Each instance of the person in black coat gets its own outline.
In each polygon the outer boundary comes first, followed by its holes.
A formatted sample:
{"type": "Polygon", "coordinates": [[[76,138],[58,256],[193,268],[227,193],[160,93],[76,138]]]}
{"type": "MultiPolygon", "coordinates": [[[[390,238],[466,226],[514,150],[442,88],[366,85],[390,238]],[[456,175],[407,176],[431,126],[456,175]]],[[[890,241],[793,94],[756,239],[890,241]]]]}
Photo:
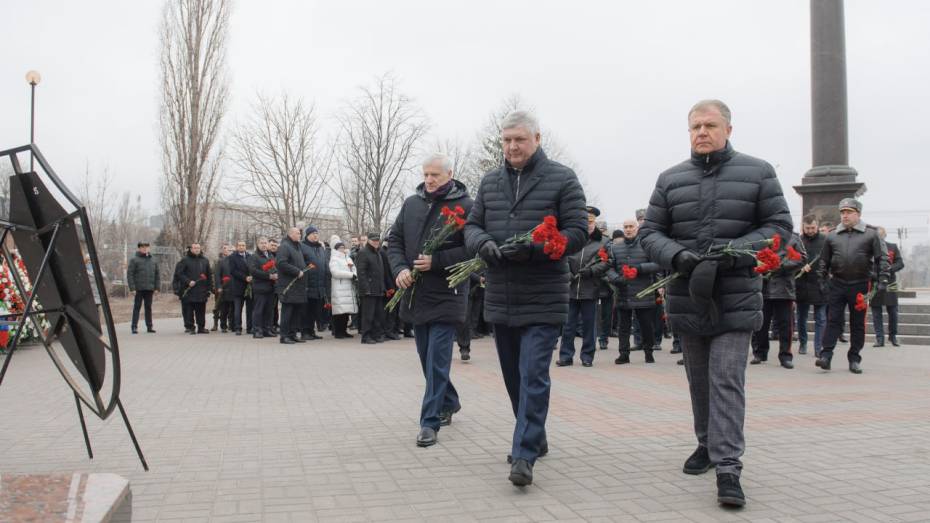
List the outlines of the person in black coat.
{"type": "Polygon", "coordinates": [[[278,276],[276,268],[271,264],[276,264],[275,258],[268,250],[268,238],[260,237],[257,243],[257,248],[254,254],[248,258],[249,272],[252,278],[253,314],[252,324],[254,338],[272,337],[272,311],[274,288],[278,276]]]}
{"type": "Polygon", "coordinates": [[[601,213],[597,208],[588,206],[587,210],[588,218],[588,241],[579,252],[567,257],[570,271],[572,275],[568,316],[562,331],[559,358],[556,366],[572,366],[575,352],[574,341],[578,327],[580,326],[583,340],[580,355],[583,367],[591,367],[596,349],[596,319],[597,301],[602,277],[607,271],[607,263],[600,260],[599,253],[605,244],[600,230],[596,228],[596,218],[601,213]]]}
{"type": "Polygon", "coordinates": [[[232,309],[233,303],[230,295],[228,300],[227,298],[228,293],[224,292],[228,287],[231,279],[227,258],[231,252],[231,247],[227,244],[223,244],[219,255],[214,267],[214,293],[213,324],[211,331],[216,331],[219,326],[224,334],[231,326],[232,309]]]}
{"type": "Polygon", "coordinates": [[[413,324],[416,344],[425,383],[417,445],[424,447],[435,444],[440,426],[451,424],[452,415],[461,408],[457,392],[450,379],[450,368],[457,325],[465,324],[469,281],[449,289],[447,267],[469,258],[461,229],[455,232],[430,254],[424,254],[424,245],[444,227],[447,219],[442,210],[460,208],[462,225],[472,206],[472,201],[464,184],[453,179],[451,159],[443,154],[433,154],[422,165],[424,180],[416,189],[416,193],[405,200],[389,233],[388,254],[396,285],[399,289],[408,289],[396,309],[402,321],[413,324]],[[414,281],[413,269],[418,273],[414,281]]]}
{"type": "Polygon", "coordinates": [[[304,231],[304,238],[301,242],[300,248],[307,265],[312,267],[306,273],[306,302],[304,306],[304,313],[301,324],[302,338],[306,340],[317,340],[323,338],[316,333],[317,322],[321,320],[327,287],[331,276],[329,270],[329,260],[324,247],[319,238],[319,230],[311,224],[304,231]]]}
{"type": "Polygon", "coordinates": [[[158,264],[149,253],[149,243],[144,241],[137,244],[137,252],[129,262],[127,270],[127,284],[134,299],[131,322],[131,332],[136,335],[140,310],[144,305],[144,319],[148,333],[154,333],[152,314],[152,297],[160,291],[160,277],[158,264]]]}
{"type": "Polygon", "coordinates": [[[386,292],[384,266],[379,250],[380,244],[380,232],[370,232],[367,236],[367,243],[359,249],[356,258],[356,266],[358,277],[358,291],[360,310],[360,322],[359,331],[361,335],[361,343],[366,344],[380,343],[384,341],[385,310],[384,309],[386,292]]]}
{"type": "Polygon", "coordinates": [[[794,225],[774,168],[765,161],[735,151],[728,140],[732,130],[730,109],[720,100],[702,100],[687,113],[692,157],[660,174],[641,228],[642,244],[649,258],[667,270],[673,270],[682,275],[668,284],[665,300],[672,331],[680,336],[691,398],[698,449],[685,461],[684,472],[698,475],[716,466],[719,504],[743,506],[746,501],[738,479],[743,465],[740,460],[744,450],[745,374],[751,334],[762,325],[762,278],[753,271],[757,261],[752,255],[732,256],[718,251],[730,242],[739,247],[761,248],[775,233],[790,234],[794,225]]]}
{"type": "MultiPolygon", "coordinates": [[[[379,249],[383,269],[386,298],[389,299],[393,296],[397,289],[396,281],[393,275],[392,263],[388,256],[390,245],[390,241],[383,241],[379,249]]],[[[400,333],[403,329],[399,314],[399,309],[397,308],[391,311],[384,310],[383,335],[385,339],[396,340],[401,339],[400,333]]]]}
{"type": "MultiPolygon", "coordinates": [[[[897,340],[898,328],[898,297],[896,292],[887,291],[877,292],[870,303],[872,314],[873,326],[876,340],[873,347],[884,347],[883,313],[882,308],[884,304],[888,314],[888,340],[895,347],[901,346],[897,340]]],[[[896,273],[904,268],[903,256],[896,244],[886,242],[889,261],[889,276],[888,281],[890,285],[896,282],[896,273]]],[[[883,227],[877,227],[879,235],[883,242],[887,234],[883,227]]],[[[878,279],[877,273],[874,279],[878,279]]]]}
{"type": "Polygon", "coordinates": [[[549,159],[539,145],[541,137],[536,119],[527,112],[513,111],[501,121],[504,164],[483,177],[465,231],[467,246],[487,263],[485,298],[485,318],[494,325],[494,336],[505,384],[516,420],[511,452],[512,462],[509,480],[517,486],[532,484],[532,472],[536,459],[548,451],[545,429],[551,384],[549,374],[552,354],[568,312],[570,275],[566,259],[551,259],[541,244],[506,242],[512,237],[526,233],[540,224],[547,215],[555,217],[561,234],[566,240],[565,257],[580,250],[588,241],[585,193],[576,175],[570,168],[549,159]]]}
{"type": "Polygon", "coordinates": [[[638,320],[640,331],[640,341],[645,357],[645,363],[655,363],[653,354],[655,341],[656,294],[652,293],[642,298],[635,296],[653,284],[655,275],[660,272],[661,267],[650,260],[642,246],[638,221],[630,219],[623,222],[623,240],[610,245],[607,278],[617,288],[615,302],[618,310],[619,330],[619,354],[614,364],[630,364],[630,336],[633,332],[634,319],[638,320]],[[635,277],[629,278],[623,270],[624,266],[635,273],[635,277]]]}
{"type": "Polygon", "coordinates": [[[296,333],[300,323],[297,313],[306,301],[306,276],[307,264],[300,249],[301,229],[292,226],[280,243],[275,258],[278,278],[275,284],[275,291],[281,306],[279,329],[280,343],[285,344],[292,344],[303,341],[296,338],[296,333]]]}
{"type": "MultiPolygon", "coordinates": [[[[271,308],[272,316],[272,326],[271,331],[274,336],[278,336],[279,314],[279,305],[277,293],[272,293],[272,300],[271,308]]],[[[268,247],[269,253],[272,258],[276,258],[278,248],[279,244],[277,240],[273,238],[268,240],[268,247]]]]}
{"type": "Polygon", "coordinates": [[[801,268],[801,275],[795,282],[796,292],[797,328],[799,345],[798,354],[807,354],[808,339],[807,320],[809,311],[813,308],[814,318],[814,350],[816,358],[820,356],[827,317],[827,302],[816,268],[821,259],[821,252],[826,238],[825,234],[820,232],[817,218],[813,215],[808,215],[803,218],[801,240],[807,255],[807,262],[801,268]]]}
{"type": "Polygon", "coordinates": [[[252,277],[249,272],[249,255],[245,241],[239,240],[236,244],[236,250],[226,260],[231,279],[224,293],[228,293],[227,299],[231,299],[233,303],[231,329],[237,336],[242,334],[242,317],[243,307],[245,307],[247,333],[251,333],[252,327],[253,300],[251,293],[251,287],[252,277]]]}
{"type": "Polygon", "coordinates": [[[847,354],[850,373],[862,374],[860,353],[864,345],[866,312],[858,308],[859,295],[867,295],[872,285],[876,285],[878,293],[887,290],[890,274],[889,260],[886,246],[875,227],[868,225],[861,220],[862,204],[853,198],[845,198],[839,202],[842,223],[828,235],[822,251],[822,262],[818,267],[819,276],[825,287],[829,277],[828,304],[828,321],[821,353],[815,364],[823,370],[830,370],[833,352],[845,322],[845,309],[849,309],[850,344],[847,354]]]}
{"type": "Polygon", "coordinates": [[[793,356],[791,352],[792,330],[792,307],[796,298],[795,275],[806,263],[807,255],[799,236],[793,233],[786,237],[782,237],[779,250],[776,251],[782,262],[779,268],[769,273],[764,277],[763,288],[763,324],[754,334],[754,356],[750,363],[756,365],[767,361],[770,344],[769,330],[773,323],[778,335],[779,345],[779,361],[782,368],[793,369],[793,356]]]}
{"type": "Polygon", "coordinates": [[[209,260],[202,255],[200,243],[193,243],[179,263],[177,269],[177,280],[179,284],[179,294],[182,305],[182,314],[185,326],[185,332],[192,334],[208,334],[209,332],[205,327],[205,307],[210,294],[213,290],[213,275],[210,265],[209,260]]]}

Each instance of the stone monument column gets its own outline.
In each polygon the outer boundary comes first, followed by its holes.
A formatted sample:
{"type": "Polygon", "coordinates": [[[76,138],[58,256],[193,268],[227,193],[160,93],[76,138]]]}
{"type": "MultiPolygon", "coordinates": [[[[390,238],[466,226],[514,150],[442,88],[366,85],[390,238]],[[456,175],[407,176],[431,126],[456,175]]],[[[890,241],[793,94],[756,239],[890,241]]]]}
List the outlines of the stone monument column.
{"type": "Polygon", "coordinates": [[[848,165],[848,145],[844,14],[843,0],[811,0],[811,97],[812,119],[812,167],[803,177],[802,184],[793,187],[802,198],[803,215],[814,213],[820,219],[838,223],[837,203],[844,197],[857,197],[866,191],[865,183],[856,181],[858,172],[848,165]]]}

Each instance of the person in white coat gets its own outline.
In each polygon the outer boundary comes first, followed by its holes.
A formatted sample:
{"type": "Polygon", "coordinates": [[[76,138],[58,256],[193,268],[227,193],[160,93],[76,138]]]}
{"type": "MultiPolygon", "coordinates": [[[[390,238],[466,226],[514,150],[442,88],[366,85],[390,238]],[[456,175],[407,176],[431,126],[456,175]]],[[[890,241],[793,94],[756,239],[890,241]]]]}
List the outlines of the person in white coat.
{"type": "Polygon", "coordinates": [[[347,328],[349,316],[358,312],[357,299],[353,282],[357,277],[355,265],[350,256],[347,249],[343,243],[339,242],[333,245],[329,265],[332,281],[331,287],[332,291],[331,298],[333,321],[333,332],[335,338],[352,338],[353,336],[347,333],[347,328]]]}

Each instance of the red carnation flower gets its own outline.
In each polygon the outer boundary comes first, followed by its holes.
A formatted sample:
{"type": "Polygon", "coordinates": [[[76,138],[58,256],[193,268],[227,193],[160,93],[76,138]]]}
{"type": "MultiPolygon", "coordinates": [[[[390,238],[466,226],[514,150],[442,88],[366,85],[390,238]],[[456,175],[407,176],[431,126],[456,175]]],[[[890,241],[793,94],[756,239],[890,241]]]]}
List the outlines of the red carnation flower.
{"type": "Polygon", "coordinates": [[[275,268],[276,266],[275,260],[269,260],[261,266],[262,270],[267,272],[275,268]]]}
{"type": "Polygon", "coordinates": [[[229,276],[223,276],[221,279],[221,284],[224,285],[228,283],[231,279],[231,277],[229,276]]]}
{"type": "Polygon", "coordinates": [[[656,298],[656,304],[658,305],[662,305],[664,302],[663,298],[661,296],[656,298]]]}
{"type": "Polygon", "coordinates": [[[631,267],[627,265],[623,265],[622,270],[624,279],[628,280],[632,280],[636,278],[638,274],[638,270],[634,267],[631,267]]]}
{"type": "Polygon", "coordinates": [[[775,234],[771,239],[771,246],[773,251],[776,251],[780,249],[781,243],[781,237],[779,234],[775,234]]]}
{"type": "Polygon", "coordinates": [[[864,295],[861,293],[857,293],[856,298],[856,302],[854,307],[856,311],[866,311],[869,305],[866,303],[864,295]]]}
{"type": "Polygon", "coordinates": [[[332,304],[330,303],[326,303],[323,305],[323,309],[326,310],[331,310],[332,308],[332,304]]]}
{"type": "Polygon", "coordinates": [[[552,215],[546,215],[543,220],[543,224],[549,227],[557,227],[557,222],[556,218],[552,215]]]}
{"type": "Polygon", "coordinates": [[[787,256],[789,260],[795,261],[799,261],[802,259],[802,255],[795,249],[791,246],[787,246],[787,256]]]}
{"type": "Polygon", "coordinates": [[[204,281],[207,279],[206,275],[204,273],[200,273],[199,278],[199,280],[204,281]]]}
{"type": "Polygon", "coordinates": [[[759,263],[755,268],[754,271],[759,274],[764,274],[778,269],[781,265],[781,258],[770,248],[766,248],[756,252],[756,258],[759,263]]]}
{"type": "Polygon", "coordinates": [[[888,251],[889,264],[890,263],[894,263],[896,255],[895,251],[888,251]]]}
{"type": "Polygon", "coordinates": [[[453,214],[451,210],[447,207],[442,207],[440,211],[441,215],[447,217],[453,214]]]}
{"type": "Polygon", "coordinates": [[[465,212],[462,206],[461,205],[457,205],[454,210],[456,215],[464,216],[465,212]]]}
{"type": "Polygon", "coordinates": [[[462,229],[466,223],[464,219],[458,216],[454,216],[454,222],[456,226],[457,229],[462,229]]]}
{"type": "Polygon", "coordinates": [[[605,249],[605,248],[602,247],[598,252],[597,254],[601,261],[603,262],[607,262],[609,257],[605,249]]]}

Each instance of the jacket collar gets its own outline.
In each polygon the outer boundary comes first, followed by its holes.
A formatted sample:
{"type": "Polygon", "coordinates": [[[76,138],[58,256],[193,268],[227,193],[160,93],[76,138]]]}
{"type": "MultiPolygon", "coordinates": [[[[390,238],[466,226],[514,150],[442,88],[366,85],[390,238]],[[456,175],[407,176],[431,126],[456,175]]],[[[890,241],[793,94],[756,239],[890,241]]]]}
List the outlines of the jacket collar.
{"type": "Polygon", "coordinates": [[[548,158],[540,145],[524,166],[523,168],[518,170],[511,166],[509,162],[505,160],[504,163],[506,172],[512,174],[516,174],[517,172],[526,173],[532,172],[537,163],[548,158]]]}
{"type": "Polygon", "coordinates": [[[734,156],[735,152],[730,142],[727,140],[725,147],[719,150],[706,154],[700,154],[692,150],[691,155],[691,161],[693,164],[708,168],[714,167],[729,160],[734,156]]]}
{"type": "Polygon", "coordinates": [[[846,231],[850,231],[854,230],[862,233],[866,232],[867,227],[865,223],[860,220],[856,225],[851,228],[845,226],[841,223],[836,227],[836,231],[838,234],[846,231]]]}

